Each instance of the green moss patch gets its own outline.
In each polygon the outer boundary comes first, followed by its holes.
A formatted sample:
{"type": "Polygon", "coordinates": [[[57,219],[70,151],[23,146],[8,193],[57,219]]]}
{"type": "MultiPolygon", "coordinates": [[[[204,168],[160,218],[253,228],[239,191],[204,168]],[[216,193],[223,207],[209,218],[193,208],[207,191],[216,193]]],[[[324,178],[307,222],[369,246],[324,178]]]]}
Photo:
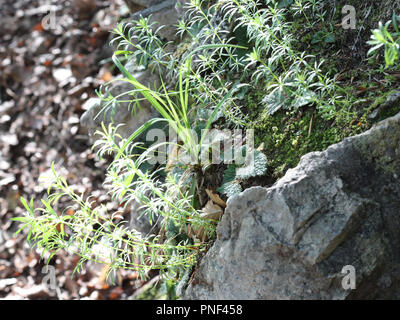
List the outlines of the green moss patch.
{"type": "Polygon", "coordinates": [[[370,118],[371,113],[384,104],[388,97],[396,91],[394,89],[380,94],[377,92],[373,92],[374,97],[360,99],[355,101],[351,104],[336,111],[335,119],[328,121],[322,118],[320,114],[314,109],[310,107],[306,107],[296,111],[288,111],[282,110],[272,116],[267,114],[264,110],[257,109],[257,107],[252,100],[251,94],[248,100],[249,105],[252,110],[253,120],[249,127],[255,128],[255,142],[256,146],[264,145],[264,154],[267,154],[269,171],[275,181],[285,173],[287,169],[295,167],[304,154],[315,151],[321,151],[333,144],[340,142],[345,138],[351,136],[361,133],[369,129],[375,123],[400,112],[400,102],[382,110],[374,119],[370,118]]]}

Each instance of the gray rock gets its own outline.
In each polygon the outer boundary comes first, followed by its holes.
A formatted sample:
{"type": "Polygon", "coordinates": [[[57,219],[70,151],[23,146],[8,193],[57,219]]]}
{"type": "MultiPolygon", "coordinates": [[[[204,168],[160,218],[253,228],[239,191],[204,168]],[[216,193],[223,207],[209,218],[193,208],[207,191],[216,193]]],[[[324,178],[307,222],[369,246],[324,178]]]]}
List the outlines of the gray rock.
{"type": "MultiPolygon", "coordinates": [[[[89,135],[93,137],[94,133],[98,130],[101,130],[101,124],[103,121],[106,127],[112,122],[118,125],[125,124],[119,128],[118,133],[124,138],[128,138],[133,132],[150,119],[155,117],[159,114],[156,111],[147,100],[139,100],[140,107],[136,107],[128,102],[121,102],[115,107],[114,113],[110,107],[104,108],[107,104],[107,101],[102,101],[98,98],[92,98],[87,101],[88,110],[81,116],[80,124],[88,129],[89,135]]],[[[115,81],[110,85],[109,92],[115,97],[121,95],[117,100],[124,101],[130,101],[135,98],[131,95],[125,93],[135,89],[130,83],[122,81],[115,81]]],[[[134,73],[133,76],[141,83],[150,87],[153,87],[154,83],[159,84],[159,80],[158,76],[151,73],[150,70],[134,73]]],[[[139,99],[144,97],[138,95],[139,99]]]]}
{"type": "Polygon", "coordinates": [[[400,299],[400,214],[400,114],[382,122],[363,134],[345,139],[342,143],[330,146],[326,151],[310,153],[302,157],[298,167],[289,170],[283,178],[270,188],[253,187],[228,200],[226,211],[217,228],[218,238],[201,261],[194,278],[186,289],[183,299],[400,299]],[[356,288],[345,290],[342,285],[343,277],[342,270],[345,265],[355,266],[356,274],[356,288]]]}
{"type": "Polygon", "coordinates": [[[400,103],[400,92],[395,92],[387,97],[386,101],[382,104],[377,107],[369,116],[370,119],[374,119],[377,118],[380,113],[382,113],[382,111],[386,110],[392,107],[398,106],[400,103]]]}
{"type": "Polygon", "coordinates": [[[184,8],[184,4],[190,1],[191,0],[138,0],[125,0],[125,2],[132,13],[133,13],[137,12],[140,7],[145,8],[149,8],[164,3],[172,2],[177,4],[176,8],[180,14],[181,13],[182,13],[184,8]]]}
{"type": "Polygon", "coordinates": [[[130,9],[135,8],[138,6],[144,7],[147,8],[158,4],[164,1],[165,0],[125,0],[125,2],[130,9]]]}
{"type": "Polygon", "coordinates": [[[390,95],[382,106],[382,107],[387,108],[394,107],[392,106],[399,105],[400,101],[400,92],[395,92],[395,93],[390,95]]]}
{"type": "Polygon", "coordinates": [[[129,19],[131,21],[140,19],[140,17],[151,17],[151,22],[158,22],[152,27],[153,31],[154,31],[162,26],[164,27],[158,32],[159,36],[169,41],[173,41],[177,40],[177,30],[175,26],[177,23],[180,16],[177,9],[175,8],[176,0],[166,0],[162,2],[152,6],[150,6],[146,9],[137,12],[131,15],[129,19]]]}

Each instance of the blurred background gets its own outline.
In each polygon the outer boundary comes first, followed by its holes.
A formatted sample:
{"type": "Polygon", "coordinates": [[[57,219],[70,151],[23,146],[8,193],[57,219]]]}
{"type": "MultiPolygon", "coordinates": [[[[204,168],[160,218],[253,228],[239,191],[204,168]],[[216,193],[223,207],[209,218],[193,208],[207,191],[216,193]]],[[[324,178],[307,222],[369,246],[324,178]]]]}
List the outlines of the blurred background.
{"type": "MultiPolygon", "coordinates": [[[[110,210],[119,209],[110,200],[102,186],[107,163],[98,161],[91,150],[91,143],[86,130],[79,125],[79,118],[88,106],[85,102],[96,95],[95,88],[112,79],[114,71],[110,62],[111,52],[108,44],[112,30],[120,18],[128,15],[130,11],[123,0],[78,0],[64,1],[56,0],[0,0],[0,218],[0,299],[130,299],[137,290],[145,285],[134,272],[120,271],[114,284],[110,284],[105,277],[107,271],[102,265],[90,264],[81,273],[71,274],[79,258],[61,253],[52,258],[47,269],[37,249],[31,250],[26,241],[27,230],[15,235],[20,225],[10,219],[24,214],[24,210],[19,198],[35,199],[35,207],[40,206],[40,200],[46,193],[45,187],[39,183],[39,177],[48,170],[54,160],[60,174],[65,177],[76,192],[94,195],[95,204],[106,204],[110,210]]],[[[60,202],[60,206],[65,208],[68,204],[60,202]]]]}

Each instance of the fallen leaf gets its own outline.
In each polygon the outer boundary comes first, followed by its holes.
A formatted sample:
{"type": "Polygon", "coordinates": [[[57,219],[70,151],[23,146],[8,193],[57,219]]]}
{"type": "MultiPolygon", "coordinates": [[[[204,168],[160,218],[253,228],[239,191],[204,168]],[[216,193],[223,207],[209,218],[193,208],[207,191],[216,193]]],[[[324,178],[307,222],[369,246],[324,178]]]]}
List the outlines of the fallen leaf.
{"type": "Polygon", "coordinates": [[[89,39],[90,46],[91,45],[95,47],[97,44],[97,38],[95,36],[91,36],[89,39]]]}
{"type": "MultiPolygon", "coordinates": [[[[203,211],[200,216],[205,219],[209,219],[218,221],[222,216],[224,212],[222,208],[218,205],[214,204],[212,200],[209,200],[205,207],[201,210],[203,211]]],[[[188,225],[187,228],[187,232],[188,236],[194,239],[196,238],[203,242],[207,241],[208,239],[207,233],[206,233],[205,229],[201,227],[197,227],[188,225]]]]}
{"type": "Polygon", "coordinates": [[[44,28],[42,22],[41,22],[37,24],[33,27],[33,29],[31,30],[36,31],[43,32],[44,30],[44,28]]]}
{"type": "Polygon", "coordinates": [[[102,74],[102,75],[100,79],[106,82],[107,82],[111,81],[113,77],[111,73],[112,72],[106,71],[102,74]]]}
{"type": "Polygon", "coordinates": [[[105,265],[101,270],[100,274],[98,278],[97,283],[104,289],[106,286],[108,289],[107,279],[107,275],[110,269],[110,265],[105,265]]]}
{"type": "Polygon", "coordinates": [[[121,287],[117,287],[113,289],[112,289],[109,294],[109,299],[114,300],[116,300],[120,298],[123,292],[123,289],[121,287]]]}
{"type": "Polygon", "coordinates": [[[168,161],[166,166],[165,171],[168,172],[173,169],[173,168],[176,164],[178,159],[179,145],[175,144],[172,150],[168,156],[168,161]]]}
{"type": "Polygon", "coordinates": [[[210,189],[206,189],[206,192],[210,199],[215,203],[220,206],[224,208],[226,207],[226,202],[222,200],[219,196],[211,190],[210,189]]]}
{"type": "Polygon", "coordinates": [[[217,204],[213,204],[215,203],[211,200],[207,202],[206,206],[202,209],[203,213],[200,215],[205,219],[219,220],[222,217],[223,213],[223,209],[217,204]]]}

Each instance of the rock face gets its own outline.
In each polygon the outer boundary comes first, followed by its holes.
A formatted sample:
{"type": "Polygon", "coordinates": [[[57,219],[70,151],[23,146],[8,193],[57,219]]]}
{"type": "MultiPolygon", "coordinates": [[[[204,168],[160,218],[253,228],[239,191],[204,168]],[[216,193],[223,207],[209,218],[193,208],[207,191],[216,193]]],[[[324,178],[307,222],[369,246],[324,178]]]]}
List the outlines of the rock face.
{"type": "Polygon", "coordinates": [[[129,8],[136,6],[149,7],[160,3],[164,0],[125,0],[125,2],[129,8]]]}
{"type": "MultiPolygon", "coordinates": [[[[133,97],[127,92],[134,90],[134,87],[130,83],[122,81],[116,81],[110,85],[109,90],[114,97],[121,96],[117,99],[121,101],[115,108],[113,113],[111,106],[107,107],[107,101],[103,101],[98,98],[92,98],[87,101],[84,108],[88,109],[82,116],[80,120],[81,125],[87,128],[91,137],[97,130],[101,130],[101,124],[103,121],[106,126],[113,120],[115,124],[125,124],[118,129],[118,133],[124,138],[128,138],[131,134],[148,120],[157,116],[158,114],[148,101],[144,99],[139,101],[140,107],[128,101],[132,101],[133,97]]],[[[159,85],[159,78],[148,70],[136,73],[132,74],[139,82],[151,87],[155,84],[159,85]]]]}
{"type": "Polygon", "coordinates": [[[151,17],[150,22],[156,22],[152,28],[153,32],[162,26],[164,27],[160,30],[159,29],[158,35],[162,38],[168,41],[173,41],[177,39],[177,30],[176,25],[180,16],[179,17],[180,11],[177,7],[176,9],[177,0],[167,0],[163,1],[152,1],[153,5],[149,6],[145,9],[134,13],[130,18],[130,20],[138,20],[142,17],[146,18],[151,17]]]}
{"type": "Polygon", "coordinates": [[[186,290],[183,299],[400,299],[400,114],[382,122],[363,134],[346,139],[322,152],[314,152],[303,156],[298,166],[288,171],[285,176],[270,188],[254,187],[246,190],[238,196],[229,199],[225,213],[217,228],[218,238],[201,261],[193,279],[186,290]],[[347,274],[342,274],[343,266],[352,265],[356,272],[356,288],[345,290],[341,284],[347,274]]]}

